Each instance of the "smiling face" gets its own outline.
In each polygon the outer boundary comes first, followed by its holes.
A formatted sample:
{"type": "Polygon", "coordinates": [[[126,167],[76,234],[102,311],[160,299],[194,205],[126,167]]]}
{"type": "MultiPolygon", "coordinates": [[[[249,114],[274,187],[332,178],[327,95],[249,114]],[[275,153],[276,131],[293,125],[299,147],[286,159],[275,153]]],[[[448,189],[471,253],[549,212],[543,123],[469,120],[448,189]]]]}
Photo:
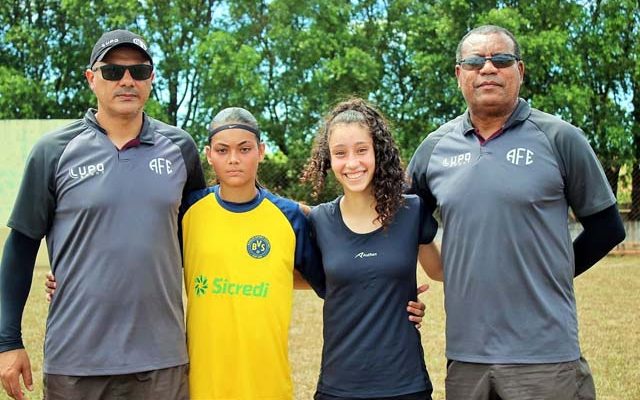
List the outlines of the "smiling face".
{"type": "Polygon", "coordinates": [[[331,168],[336,178],[343,188],[345,195],[357,193],[361,193],[372,194],[372,185],[375,169],[375,154],[372,136],[367,128],[358,123],[339,123],[332,127],[330,133],[328,142],[331,162],[331,168]]]}
{"type": "Polygon", "coordinates": [[[148,58],[140,51],[130,47],[122,46],[110,50],[103,60],[95,63],[92,69],[86,70],[85,75],[90,87],[95,94],[98,102],[98,114],[103,117],[112,118],[130,118],[140,115],[151,91],[154,74],[147,80],[134,80],[128,70],[119,81],[110,81],[105,79],[98,67],[108,64],[128,65],[143,64],[150,64],[148,58]]]}
{"type": "MultiPolygon", "coordinates": [[[[466,70],[457,65],[456,72],[458,83],[472,116],[485,117],[500,117],[510,115],[517,103],[520,88],[524,75],[524,65],[521,60],[508,67],[498,69],[488,60],[480,70],[466,70]]],[[[514,44],[508,36],[502,33],[492,33],[488,34],[472,34],[463,43],[461,49],[461,59],[473,56],[489,57],[496,54],[514,54],[514,44]]]]}
{"type": "Polygon", "coordinates": [[[256,136],[251,132],[239,128],[223,130],[215,134],[212,138],[209,146],[205,146],[205,151],[208,162],[213,168],[222,188],[227,188],[236,190],[251,189],[255,188],[257,172],[259,163],[263,160],[266,146],[262,143],[258,143],[256,136]]]}

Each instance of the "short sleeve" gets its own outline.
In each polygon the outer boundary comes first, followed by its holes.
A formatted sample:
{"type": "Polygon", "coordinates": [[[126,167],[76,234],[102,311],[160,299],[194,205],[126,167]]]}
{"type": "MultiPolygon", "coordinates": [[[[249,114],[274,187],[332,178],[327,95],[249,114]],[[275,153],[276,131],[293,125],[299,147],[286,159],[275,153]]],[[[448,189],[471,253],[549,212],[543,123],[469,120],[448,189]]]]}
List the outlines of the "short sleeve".
{"type": "Polygon", "coordinates": [[[432,242],[437,232],[438,226],[437,221],[433,215],[437,207],[437,201],[430,189],[428,182],[427,169],[429,160],[432,153],[435,142],[428,137],[418,148],[412,158],[408,167],[408,171],[410,186],[409,193],[418,195],[419,201],[420,226],[419,239],[419,244],[427,244],[432,242]]]}
{"type": "Polygon", "coordinates": [[[24,172],[14,206],[7,225],[32,239],[41,240],[48,232],[52,223],[56,206],[55,183],[55,169],[59,156],[57,147],[44,137],[36,144],[27,158],[24,172]]]}
{"type": "Polygon", "coordinates": [[[437,221],[433,215],[434,209],[427,207],[424,201],[419,197],[420,230],[419,235],[419,244],[427,244],[432,243],[437,233],[438,225],[437,221]]]}
{"type": "Polygon", "coordinates": [[[310,285],[319,297],[324,298],[326,291],[326,284],[324,271],[321,254],[314,238],[313,229],[311,224],[309,218],[300,211],[301,224],[296,224],[298,227],[296,234],[297,238],[296,243],[296,258],[295,267],[310,285]]]}
{"type": "Polygon", "coordinates": [[[592,215],[614,204],[616,200],[605,174],[593,150],[580,130],[574,127],[558,134],[555,138],[555,143],[564,169],[565,189],[568,203],[578,218],[592,215]]]}
{"type": "Polygon", "coordinates": [[[408,193],[413,194],[417,194],[423,201],[425,206],[433,212],[437,206],[437,202],[429,187],[428,180],[428,166],[434,147],[441,135],[432,134],[424,140],[415,152],[409,164],[408,168],[409,188],[408,193]]]}
{"type": "Polygon", "coordinates": [[[182,150],[187,172],[187,180],[186,180],[183,192],[183,196],[193,191],[202,189],[206,186],[205,184],[204,175],[198,154],[197,148],[191,136],[189,136],[182,144],[182,150]]]}

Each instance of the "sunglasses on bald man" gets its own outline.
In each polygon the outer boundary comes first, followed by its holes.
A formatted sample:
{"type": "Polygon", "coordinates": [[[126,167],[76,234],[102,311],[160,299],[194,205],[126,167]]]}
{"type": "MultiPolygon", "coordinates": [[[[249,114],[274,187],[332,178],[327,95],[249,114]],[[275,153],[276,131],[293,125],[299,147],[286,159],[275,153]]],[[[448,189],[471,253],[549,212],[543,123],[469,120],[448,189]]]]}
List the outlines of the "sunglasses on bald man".
{"type": "Polygon", "coordinates": [[[470,71],[473,70],[478,70],[482,69],[487,61],[491,61],[494,66],[499,69],[506,68],[512,66],[516,61],[520,61],[520,58],[512,54],[496,54],[490,57],[484,56],[473,56],[457,61],[456,63],[461,66],[462,69],[470,71]]]}

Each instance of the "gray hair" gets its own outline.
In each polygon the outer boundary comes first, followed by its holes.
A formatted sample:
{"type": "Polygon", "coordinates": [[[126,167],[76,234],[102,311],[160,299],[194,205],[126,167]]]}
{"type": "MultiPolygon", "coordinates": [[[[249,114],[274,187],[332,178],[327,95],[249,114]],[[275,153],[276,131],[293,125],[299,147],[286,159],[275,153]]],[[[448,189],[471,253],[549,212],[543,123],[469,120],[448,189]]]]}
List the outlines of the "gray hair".
{"type": "Polygon", "coordinates": [[[461,54],[462,47],[464,43],[468,37],[475,34],[480,35],[486,35],[500,33],[506,35],[513,43],[514,51],[514,55],[519,59],[521,59],[520,47],[518,42],[513,34],[508,30],[502,27],[494,25],[482,25],[472,30],[465,34],[458,44],[456,51],[456,61],[460,61],[462,57],[461,54]]]}

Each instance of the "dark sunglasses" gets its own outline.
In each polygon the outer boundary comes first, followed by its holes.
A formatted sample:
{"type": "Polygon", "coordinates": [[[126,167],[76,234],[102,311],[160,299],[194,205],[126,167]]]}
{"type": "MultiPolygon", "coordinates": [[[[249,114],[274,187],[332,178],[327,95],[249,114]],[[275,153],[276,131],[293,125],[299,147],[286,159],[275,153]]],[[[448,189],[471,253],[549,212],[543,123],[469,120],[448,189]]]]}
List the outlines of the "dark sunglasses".
{"type": "Polygon", "coordinates": [[[470,57],[457,61],[457,64],[461,66],[461,68],[471,71],[472,70],[478,70],[482,69],[487,61],[491,61],[495,67],[500,69],[509,67],[513,65],[516,61],[520,61],[520,58],[514,55],[510,54],[497,54],[490,57],[474,56],[470,57]]]}
{"type": "Polygon", "coordinates": [[[100,68],[102,76],[105,80],[114,81],[118,81],[122,79],[127,69],[134,80],[146,80],[150,78],[153,70],[153,66],[146,64],[127,65],[107,64],[92,69],[95,71],[100,68]]]}

